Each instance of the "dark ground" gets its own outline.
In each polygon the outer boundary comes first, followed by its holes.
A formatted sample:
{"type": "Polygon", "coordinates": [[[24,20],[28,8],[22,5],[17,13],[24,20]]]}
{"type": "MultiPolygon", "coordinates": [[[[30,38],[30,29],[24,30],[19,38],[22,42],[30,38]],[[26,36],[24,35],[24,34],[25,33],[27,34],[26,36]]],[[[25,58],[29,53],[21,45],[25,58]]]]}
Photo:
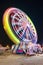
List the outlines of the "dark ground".
{"type": "Polygon", "coordinates": [[[20,55],[14,55],[10,53],[11,54],[6,53],[8,54],[4,53],[4,55],[0,55],[0,65],[43,65],[43,54],[37,54],[36,56],[32,56],[20,55]]]}

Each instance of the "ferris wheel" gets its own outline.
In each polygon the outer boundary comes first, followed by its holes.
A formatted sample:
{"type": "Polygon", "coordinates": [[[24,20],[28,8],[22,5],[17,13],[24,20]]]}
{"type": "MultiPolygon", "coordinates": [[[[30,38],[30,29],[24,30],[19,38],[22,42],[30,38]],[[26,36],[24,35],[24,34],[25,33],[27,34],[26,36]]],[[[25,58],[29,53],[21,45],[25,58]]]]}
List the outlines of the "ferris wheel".
{"type": "Polygon", "coordinates": [[[15,44],[19,44],[21,40],[22,41],[29,42],[30,41],[34,43],[38,42],[37,41],[37,33],[34,25],[30,18],[22,11],[20,9],[16,8],[8,8],[5,12],[3,16],[3,26],[6,32],[9,37],[15,44]]]}

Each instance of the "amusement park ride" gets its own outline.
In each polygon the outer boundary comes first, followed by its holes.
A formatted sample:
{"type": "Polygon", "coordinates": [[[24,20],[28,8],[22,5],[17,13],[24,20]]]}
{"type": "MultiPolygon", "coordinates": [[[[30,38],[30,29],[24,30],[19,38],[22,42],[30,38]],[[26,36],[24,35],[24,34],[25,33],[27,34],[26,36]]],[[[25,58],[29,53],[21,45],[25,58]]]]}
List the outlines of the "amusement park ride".
{"type": "Polygon", "coordinates": [[[37,43],[37,33],[34,25],[30,18],[22,11],[20,9],[16,8],[8,8],[5,12],[3,16],[3,25],[4,29],[8,36],[13,42],[15,44],[19,44],[21,41],[28,42],[30,41],[34,43],[37,43]]]}
{"type": "MultiPolygon", "coordinates": [[[[25,47],[25,44],[29,44],[30,41],[32,44],[36,44],[37,43],[37,39],[38,39],[37,33],[34,25],[30,18],[26,15],[26,13],[23,12],[23,11],[17,8],[12,7],[7,9],[7,10],[4,12],[4,15],[3,15],[3,27],[4,27],[4,29],[9,38],[8,36],[14,44],[14,46],[12,47],[13,50],[15,49],[15,45],[16,45],[16,50],[21,45],[22,46],[21,41],[25,47]],[[24,43],[26,43],[24,44],[24,43]]],[[[19,50],[19,51],[21,51],[19,50]]],[[[33,46],[34,46],[34,45],[33,46]]],[[[25,50],[24,50],[25,51],[25,50]]]]}

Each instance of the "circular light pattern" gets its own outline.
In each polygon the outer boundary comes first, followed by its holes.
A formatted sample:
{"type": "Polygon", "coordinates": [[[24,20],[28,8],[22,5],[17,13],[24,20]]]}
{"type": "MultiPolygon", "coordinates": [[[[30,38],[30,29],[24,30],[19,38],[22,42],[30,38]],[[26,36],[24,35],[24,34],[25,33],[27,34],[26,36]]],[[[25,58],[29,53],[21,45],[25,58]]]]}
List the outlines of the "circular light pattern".
{"type": "Polygon", "coordinates": [[[38,42],[37,41],[37,33],[34,25],[31,20],[24,12],[17,8],[8,8],[5,12],[3,16],[3,26],[6,32],[9,37],[15,44],[19,44],[21,40],[22,41],[29,42],[30,41],[34,43],[38,42]]]}

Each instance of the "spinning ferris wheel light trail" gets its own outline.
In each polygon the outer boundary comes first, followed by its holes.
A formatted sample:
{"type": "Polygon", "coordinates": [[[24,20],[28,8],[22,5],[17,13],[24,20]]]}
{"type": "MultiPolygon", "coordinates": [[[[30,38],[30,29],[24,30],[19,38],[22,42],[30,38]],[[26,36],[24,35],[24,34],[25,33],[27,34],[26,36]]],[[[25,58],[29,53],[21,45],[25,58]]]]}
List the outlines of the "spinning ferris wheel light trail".
{"type": "Polygon", "coordinates": [[[3,25],[4,29],[8,36],[13,42],[13,43],[18,44],[22,41],[26,41],[24,42],[30,41],[34,43],[37,43],[37,33],[34,25],[30,18],[21,10],[20,9],[11,7],[12,8],[8,8],[5,12],[3,16],[3,25]]]}

